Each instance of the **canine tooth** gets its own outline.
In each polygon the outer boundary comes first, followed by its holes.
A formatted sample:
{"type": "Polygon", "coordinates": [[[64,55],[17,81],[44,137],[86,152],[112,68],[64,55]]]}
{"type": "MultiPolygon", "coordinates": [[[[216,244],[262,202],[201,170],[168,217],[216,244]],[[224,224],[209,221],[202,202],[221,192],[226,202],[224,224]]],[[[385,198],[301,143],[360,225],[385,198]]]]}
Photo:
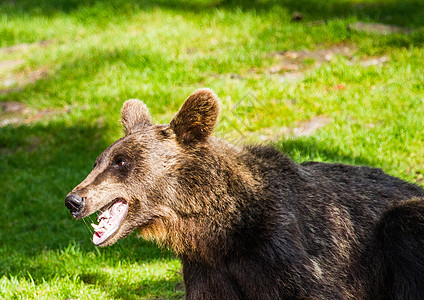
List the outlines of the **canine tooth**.
{"type": "Polygon", "coordinates": [[[99,228],[99,226],[93,223],[91,223],[91,226],[97,231],[99,228]]]}
{"type": "Polygon", "coordinates": [[[99,215],[97,219],[99,220],[103,219],[107,219],[110,218],[110,212],[111,211],[107,210],[105,211],[99,215]]]}

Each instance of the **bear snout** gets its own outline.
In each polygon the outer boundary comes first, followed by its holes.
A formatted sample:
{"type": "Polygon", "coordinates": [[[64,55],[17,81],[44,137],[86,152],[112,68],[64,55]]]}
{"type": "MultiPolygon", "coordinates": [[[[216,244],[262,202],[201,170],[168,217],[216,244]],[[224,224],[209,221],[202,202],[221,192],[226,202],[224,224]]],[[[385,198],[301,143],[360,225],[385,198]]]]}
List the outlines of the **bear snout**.
{"type": "Polygon", "coordinates": [[[79,219],[77,218],[81,218],[81,213],[85,206],[85,197],[81,197],[75,194],[70,193],[66,198],[65,201],[65,205],[70,211],[70,212],[74,218],[79,219]]]}

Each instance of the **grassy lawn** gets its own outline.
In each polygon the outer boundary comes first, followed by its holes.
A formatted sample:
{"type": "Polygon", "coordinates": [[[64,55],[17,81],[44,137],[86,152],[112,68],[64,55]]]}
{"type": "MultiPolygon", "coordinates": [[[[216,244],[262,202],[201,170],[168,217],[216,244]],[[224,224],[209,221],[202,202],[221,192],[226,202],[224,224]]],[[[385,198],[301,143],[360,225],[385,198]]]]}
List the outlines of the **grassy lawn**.
{"type": "Polygon", "coordinates": [[[119,123],[119,111],[124,100],[131,98],[140,98],[150,107],[155,122],[167,124],[188,95],[197,88],[210,87],[221,97],[223,111],[215,134],[236,143],[272,143],[297,161],[314,160],[376,166],[395,176],[424,186],[424,2],[420,0],[286,0],[231,1],[227,0],[113,0],[109,1],[47,0],[8,0],[0,4],[0,170],[0,299],[174,299],[183,297],[181,265],[174,255],[133,235],[106,249],[95,248],[91,241],[90,219],[74,222],[64,205],[65,195],[88,174],[98,154],[123,133],[119,123]],[[350,25],[358,22],[391,24],[400,28],[400,32],[385,33],[357,30],[350,25]],[[301,12],[301,21],[292,21],[293,12],[301,12]]]}

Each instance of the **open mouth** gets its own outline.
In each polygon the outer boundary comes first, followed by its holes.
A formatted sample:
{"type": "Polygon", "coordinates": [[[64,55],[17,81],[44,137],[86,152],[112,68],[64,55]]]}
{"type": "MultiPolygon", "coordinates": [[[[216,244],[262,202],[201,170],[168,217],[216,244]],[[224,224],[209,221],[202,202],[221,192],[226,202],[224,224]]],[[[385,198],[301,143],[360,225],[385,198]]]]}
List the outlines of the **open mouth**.
{"type": "Polygon", "coordinates": [[[111,205],[109,205],[103,209],[100,210],[100,214],[97,218],[98,224],[91,224],[95,231],[92,241],[97,246],[103,243],[110,237],[117,232],[121,225],[124,218],[128,211],[128,203],[123,200],[117,200],[111,205]]]}

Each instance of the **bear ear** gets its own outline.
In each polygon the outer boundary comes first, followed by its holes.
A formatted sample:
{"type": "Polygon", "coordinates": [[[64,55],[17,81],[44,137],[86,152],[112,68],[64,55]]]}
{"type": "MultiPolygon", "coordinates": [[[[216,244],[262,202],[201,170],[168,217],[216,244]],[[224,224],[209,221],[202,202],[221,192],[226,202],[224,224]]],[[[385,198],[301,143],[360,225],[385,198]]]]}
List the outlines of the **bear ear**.
{"type": "Polygon", "coordinates": [[[149,112],[147,106],[141,101],[137,99],[131,99],[126,101],[125,101],[121,110],[121,121],[124,127],[126,135],[129,135],[139,130],[144,127],[152,125],[150,118],[149,112]]]}
{"type": "Polygon", "coordinates": [[[186,100],[176,115],[170,123],[170,128],[173,130],[177,137],[178,142],[185,144],[191,144],[205,140],[212,132],[217,121],[220,109],[219,97],[210,89],[199,89],[190,95],[186,100]]]}

